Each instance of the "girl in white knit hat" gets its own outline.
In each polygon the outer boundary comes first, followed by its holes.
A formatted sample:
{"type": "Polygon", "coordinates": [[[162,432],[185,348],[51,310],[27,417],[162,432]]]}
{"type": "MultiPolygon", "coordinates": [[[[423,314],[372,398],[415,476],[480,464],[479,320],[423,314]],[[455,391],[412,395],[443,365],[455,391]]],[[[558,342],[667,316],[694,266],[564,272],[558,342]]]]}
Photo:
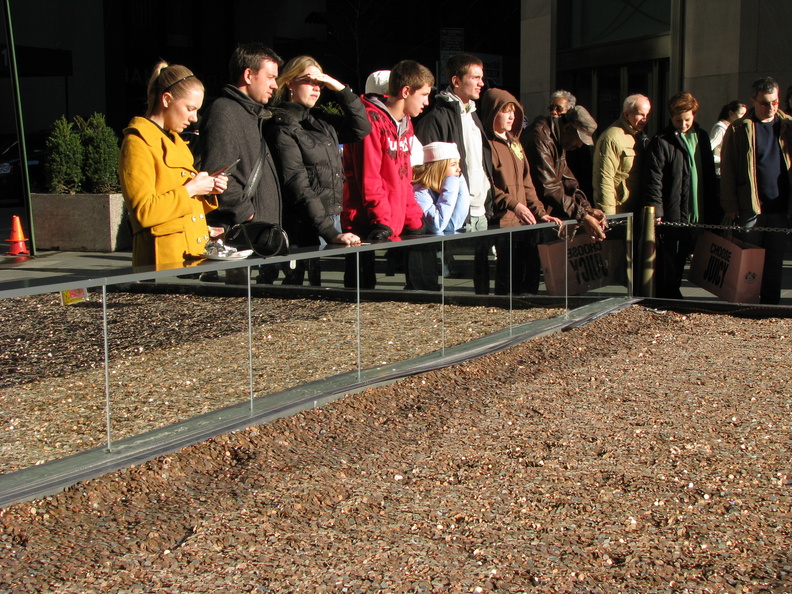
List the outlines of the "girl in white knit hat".
{"type": "MultiPolygon", "coordinates": [[[[413,164],[413,188],[416,200],[422,211],[427,234],[453,234],[464,228],[470,207],[470,195],[459,164],[460,154],[455,143],[433,142],[422,147],[423,163],[413,164]]],[[[406,252],[406,289],[411,290],[421,290],[436,291],[440,289],[438,281],[439,270],[437,245],[428,244],[409,248],[406,252]]]]}
{"type": "Polygon", "coordinates": [[[432,142],[423,147],[423,164],[413,166],[413,187],[416,199],[423,211],[428,233],[441,234],[453,234],[463,229],[469,212],[470,204],[470,197],[466,181],[461,174],[460,155],[456,144],[445,142],[432,142]]]}

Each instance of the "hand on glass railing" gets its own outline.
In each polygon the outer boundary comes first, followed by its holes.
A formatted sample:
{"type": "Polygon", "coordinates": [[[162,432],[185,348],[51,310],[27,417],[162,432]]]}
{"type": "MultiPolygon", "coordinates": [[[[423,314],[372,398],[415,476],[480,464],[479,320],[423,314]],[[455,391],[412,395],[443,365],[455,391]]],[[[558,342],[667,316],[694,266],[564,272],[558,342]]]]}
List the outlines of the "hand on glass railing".
{"type": "Polygon", "coordinates": [[[393,233],[392,229],[388,225],[375,224],[369,234],[367,238],[369,241],[373,243],[386,241],[393,233]]]}

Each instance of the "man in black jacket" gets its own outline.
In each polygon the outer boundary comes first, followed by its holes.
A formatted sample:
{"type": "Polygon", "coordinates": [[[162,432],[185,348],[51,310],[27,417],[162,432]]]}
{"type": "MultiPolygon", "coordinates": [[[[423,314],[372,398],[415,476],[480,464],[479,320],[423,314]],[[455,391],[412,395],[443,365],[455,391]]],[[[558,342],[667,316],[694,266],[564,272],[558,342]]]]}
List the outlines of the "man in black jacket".
{"type": "Polygon", "coordinates": [[[221,169],[237,159],[241,160],[228,173],[228,188],[220,202],[219,208],[211,213],[211,223],[227,227],[247,221],[281,223],[281,196],[276,172],[271,155],[263,142],[263,126],[271,116],[270,110],[265,107],[277,86],[278,69],[283,61],[271,50],[259,43],[239,45],[230,59],[229,72],[234,84],[226,85],[220,98],[216,99],[201,119],[199,139],[199,156],[202,168],[210,172],[221,169]],[[249,198],[244,199],[244,189],[263,153],[258,181],[249,198]]]}
{"type": "MultiPolygon", "coordinates": [[[[263,129],[272,112],[265,106],[277,87],[278,69],[283,60],[273,51],[260,43],[239,44],[229,61],[229,73],[232,84],[226,85],[220,98],[214,101],[202,118],[200,124],[198,159],[202,170],[211,171],[219,170],[239,159],[238,163],[228,172],[228,188],[219,201],[219,208],[207,215],[208,224],[227,228],[248,221],[281,224],[282,212],[281,192],[273,159],[264,141],[263,129]],[[255,186],[245,191],[256,170],[259,174],[255,186]]],[[[277,268],[269,267],[259,275],[259,282],[272,282],[277,275],[277,268]]]]}
{"type": "MultiPolygon", "coordinates": [[[[471,195],[470,217],[466,228],[467,232],[487,230],[487,218],[492,214],[492,165],[491,148],[476,110],[475,100],[479,99],[484,84],[483,75],[483,62],[474,55],[460,54],[450,57],[446,65],[447,74],[451,84],[447,89],[436,95],[434,107],[416,123],[416,135],[423,145],[433,142],[448,142],[456,144],[461,156],[460,165],[471,195]]],[[[488,242],[477,240],[474,249],[474,286],[476,294],[487,294],[489,290],[489,267],[488,256],[490,247],[488,242]]]]}

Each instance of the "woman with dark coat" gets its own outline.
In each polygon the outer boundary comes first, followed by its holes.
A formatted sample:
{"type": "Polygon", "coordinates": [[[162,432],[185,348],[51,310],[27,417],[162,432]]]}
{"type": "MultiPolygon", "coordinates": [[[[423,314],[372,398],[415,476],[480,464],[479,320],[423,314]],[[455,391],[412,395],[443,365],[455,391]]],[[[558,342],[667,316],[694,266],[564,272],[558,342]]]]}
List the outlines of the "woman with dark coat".
{"type": "MultiPolygon", "coordinates": [[[[700,104],[690,92],[680,92],[670,99],[669,106],[671,120],[669,126],[653,138],[648,146],[643,169],[643,194],[644,206],[654,206],[656,221],[668,223],[720,223],[722,215],[717,199],[717,182],[713,157],[708,134],[695,124],[695,116],[700,104]]],[[[693,227],[658,227],[656,297],[682,299],[680,287],[686,261],[694,249],[697,233],[693,227]]]]}
{"type": "MultiPolygon", "coordinates": [[[[344,176],[339,144],[358,142],[370,132],[370,124],[361,101],[349,88],[323,72],[318,63],[310,56],[299,56],[289,61],[284,67],[275,96],[276,109],[265,133],[278,169],[283,190],[284,208],[284,224],[293,245],[302,247],[323,245],[329,243],[357,245],[361,239],[353,233],[342,233],[340,225],[344,176]],[[323,88],[328,90],[337,106],[335,111],[315,107],[323,88]]],[[[318,286],[320,273],[317,259],[308,262],[310,283],[318,286]]],[[[287,273],[286,284],[303,284],[304,270],[297,270],[287,273]]]]}

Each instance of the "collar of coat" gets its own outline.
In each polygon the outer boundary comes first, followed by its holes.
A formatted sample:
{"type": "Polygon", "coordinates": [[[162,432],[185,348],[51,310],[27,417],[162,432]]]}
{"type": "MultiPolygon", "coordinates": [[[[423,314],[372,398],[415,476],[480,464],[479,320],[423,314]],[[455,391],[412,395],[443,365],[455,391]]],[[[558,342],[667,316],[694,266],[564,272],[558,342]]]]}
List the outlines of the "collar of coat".
{"type": "Polygon", "coordinates": [[[476,112],[476,105],[474,101],[469,101],[467,105],[464,105],[459,97],[453,92],[453,89],[450,85],[446,90],[442,91],[436,95],[436,101],[443,101],[447,103],[449,107],[456,109],[461,114],[476,112]]]}
{"type": "Polygon", "coordinates": [[[627,133],[637,137],[643,135],[645,131],[640,131],[633,127],[624,115],[623,113],[619,118],[618,123],[623,130],[627,133]]]}
{"type": "Polygon", "coordinates": [[[272,110],[273,114],[273,119],[288,122],[299,122],[304,120],[309,116],[311,109],[301,104],[294,102],[284,102],[279,104],[272,110]]]}
{"type": "Polygon", "coordinates": [[[168,133],[158,125],[149,119],[141,116],[136,116],[131,121],[129,125],[123,132],[125,134],[136,134],[150,146],[154,146],[161,143],[164,140],[168,140],[172,145],[174,141],[173,138],[178,135],[172,131],[168,133]]]}
{"type": "Polygon", "coordinates": [[[223,89],[224,95],[240,104],[245,110],[259,118],[268,119],[272,116],[272,112],[266,105],[256,102],[234,85],[228,84],[223,89]]]}
{"type": "Polygon", "coordinates": [[[162,158],[166,165],[170,167],[186,169],[193,171],[191,167],[185,167],[184,155],[191,155],[190,150],[178,134],[171,132],[172,138],[163,133],[163,129],[147,118],[138,116],[133,118],[128,127],[122,132],[126,135],[134,134],[143,140],[146,144],[154,149],[160,148],[162,152],[162,158]]]}

